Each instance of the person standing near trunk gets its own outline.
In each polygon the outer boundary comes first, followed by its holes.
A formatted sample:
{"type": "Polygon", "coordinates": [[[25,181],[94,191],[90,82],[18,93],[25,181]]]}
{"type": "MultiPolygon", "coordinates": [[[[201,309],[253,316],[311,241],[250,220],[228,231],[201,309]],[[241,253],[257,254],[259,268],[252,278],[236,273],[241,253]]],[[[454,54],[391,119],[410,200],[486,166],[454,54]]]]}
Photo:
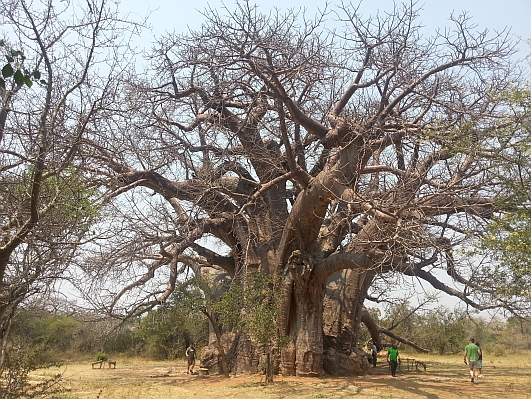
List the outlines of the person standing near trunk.
{"type": "Polygon", "coordinates": [[[372,363],[373,367],[376,367],[377,361],[377,354],[378,350],[377,349],[376,344],[377,343],[373,342],[371,350],[372,359],[372,363]]]}
{"type": "Polygon", "coordinates": [[[196,354],[196,350],[193,341],[188,348],[186,350],[186,355],[188,367],[187,372],[189,374],[193,374],[193,369],[195,365],[196,354]]]}

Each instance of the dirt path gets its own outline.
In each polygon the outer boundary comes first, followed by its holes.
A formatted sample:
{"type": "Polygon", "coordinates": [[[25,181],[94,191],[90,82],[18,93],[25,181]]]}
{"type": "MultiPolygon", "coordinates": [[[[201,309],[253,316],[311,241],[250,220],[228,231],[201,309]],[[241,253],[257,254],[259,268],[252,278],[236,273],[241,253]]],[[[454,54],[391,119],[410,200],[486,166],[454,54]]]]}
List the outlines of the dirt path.
{"type": "Polygon", "coordinates": [[[228,379],[218,376],[207,376],[187,375],[185,366],[168,363],[159,364],[125,363],[118,362],[116,369],[90,369],[89,365],[72,364],[67,367],[64,375],[70,399],[93,398],[103,399],[110,398],[143,399],[196,398],[207,399],[230,398],[240,399],[321,398],[426,398],[430,399],[479,398],[502,398],[509,397],[513,399],[531,398],[531,374],[528,367],[508,364],[493,365],[485,367],[485,376],[478,385],[472,384],[466,367],[461,367],[456,361],[446,362],[429,362],[427,371],[400,372],[396,378],[391,377],[387,368],[383,365],[371,370],[369,375],[357,377],[343,377],[301,378],[276,376],[274,384],[265,384],[262,375],[251,375],[233,376],[228,379]]]}
{"type": "Polygon", "coordinates": [[[493,380],[488,377],[483,378],[478,385],[471,383],[466,371],[459,375],[446,375],[428,372],[424,373],[403,373],[394,378],[384,372],[376,372],[367,376],[338,378],[330,377],[308,379],[277,377],[272,385],[265,385],[262,379],[255,376],[248,377],[242,376],[227,380],[219,377],[193,378],[183,383],[182,387],[187,390],[190,396],[181,397],[196,397],[198,391],[202,398],[251,398],[255,399],[268,398],[345,398],[353,396],[367,398],[458,398],[531,398],[531,392],[528,387],[531,386],[531,378],[530,374],[518,376],[513,376],[504,380],[497,378],[493,380]],[[219,396],[222,391],[224,396],[219,396]]]}

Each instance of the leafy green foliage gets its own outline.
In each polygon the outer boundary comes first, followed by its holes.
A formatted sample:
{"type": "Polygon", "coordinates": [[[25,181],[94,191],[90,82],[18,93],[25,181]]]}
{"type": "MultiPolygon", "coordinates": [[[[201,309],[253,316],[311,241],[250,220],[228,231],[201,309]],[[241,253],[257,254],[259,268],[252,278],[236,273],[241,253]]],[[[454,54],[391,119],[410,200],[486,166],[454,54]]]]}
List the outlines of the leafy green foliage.
{"type": "MultiPolygon", "coordinates": [[[[78,338],[83,335],[84,326],[82,322],[73,317],[62,315],[51,315],[44,311],[28,310],[21,310],[14,320],[11,341],[15,347],[30,347],[37,346],[40,348],[38,361],[42,362],[52,360],[62,360],[66,354],[75,352],[75,347],[78,342],[78,338]]],[[[37,356],[36,352],[33,356],[37,356]]]]}
{"type": "Polygon", "coordinates": [[[523,209],[512,212],[507,212],[495,219],[489,226],[489,233],[482,241],[483,248],[491,250],[492,255],[500,264],[508,267],[501,267],[497,268],[497,277],[500,283],[500,293],[506,295],[531,296],[531,210],[527,209],[523,209]],[[507,273],[508,268],[511,273],[507,273]]]}
{"type": "Polygon", "coordinates": [[[142,343],[142,352],[148,356],[160,359],[175,359],[183,356],[188,343],[193,340],[196,344],[206,339],[208,332],[208,322],[200,310],[204,305],[203,293],[195,285],[187,285],[175,291],[167,302],[141,319],[138,326],[134,331],[134,341],[142,343]]]}
{"type": "Polygon", "coordinates": [[[1,68],[0,88],[5,89],[7,79],[12,78],[18,87],[25,84],[28,87],[32,87],[34,80],[46,86],[47,82],[43,79],[41,79],[41,74],[38,70],[30,71],[25,68],[23,64],[26,58],[22,50],[6,49],[6,44],[4,40],[0,40],[0,49],[4,49],[5,56],[7,63],[1,68]]]}
{"type": "MultiPolygon", "coordinates": [[[[67,169],[58,174],[48,176],[43,180],[41,188],[40,205],[41,212],[39,225],[35,229],[34,234],[44,239],[64,235],[70,232],[79,233],[88,227],[98,214],[98,210],[91,202],[96,193],[93,188],[89,188],[80,176],[67,169]]],[[[5,178],[0,188],[0,199],[4,203],[5,214],[19,214],[29,218],[29,196],[32,179],[32,171],[26,171],[13,178],[5,178]]]]}
{"type": "Polygon", "coordinates": [[[518,350],[531,350],[531,318],[521,319],[523,318],[510,317],[504,325],[497,329],[494,333],[497,343],[505,348],[509,348],[513,351],[518,350]]]}
{"type": "Polygon", "coordinates": [[[481,240],[480,250],[488,253],[496,262],[494,274],[499,283],[498,288],[498,294],[501,298],[514,297],[522,297],[531,303],[531,195],[529,191],[531,184],[531,89],[516,89],[499,95],[504,96],[518,117],[518,124],[514,128],[513,137],[517,137],[507,147],[506,155],[507,163],[500,166],[500,179],[504,183],[497,201],[497,207],[501,212],[489,223],[487,233],[481,240]]]}
{"type": "MultiPolygon", "coordinates": [[[[84,354],[93,359],[95,353],[106,351],[117,354],[122,348],[134,348],[134,343],[129,336],[121,346],[116,345],[116,340],[120,338],[123,330],[117,327],[119,321],[100,320],[86,321],[82,315],[70,315],[50,313],[47,309],[41,307],[38,301],[30,306],[25,306],[19,309],[13,320],[12,329],[9,339],[8,350],[36,346],[40,348],[37,360],[41,362],[50,361],[62,361],[76,358],[84,354]],[[114,346],[107,345],[107,341],[115,344],[114,346]]],[[[138,354],[132,349],[131,354],[138,354]]],[[[93,320],[94,315],[89,315],[93,320]]],[[[130,333],[131,329],[126,329],[130,333]]]]}
{"type": "Polygon", "coordinates": [[[222,323],[242,332],[248,333],[256,343],[270,347],[277,342],[276,325],[276,321],[280,307],[279,299],[272,288],[273,284],[272,277],[260,271],[254,271],[245,278],[244,284],[232,284],[229,290],[224,294],[219,302],[215,304],[214,309],[220,315],[222,323]]]}
{"type": "Polygon", "coordinates": [[[28,378],[29,374],[38,369],[59,367],[54,363],[40,360],[41,347],[32,345],[10,353],[6,360],[2,381],[2,389],[0,389],[0,399],[39,398],[61,393],[64,389],[61,384],[62,374],[58,371],[50,376],[43,379],[36,383],[28,378]]]}
{"type": "Polygon", "coordinates": [[[205,340],[208,333],[208,323],[203,314],[190,303],[197,302],[193,295],[199,295],[196,287],[189,288],[175,293],[166,304],[151,312],[141,319],[132,319],[120,325],[116,322],[106,320],[86,322],[81,316],[77,317],[51,313],[37,307],[19,310],[13,322],[12,334],[10,336],[10,347],[21,347],[40,346],[39,361],[73,359],[85,354],[92,359],[102,353],[136,356],[140,355],[160,359],[173,359],[182,357],[189,341],[200,342],[205,340]]]}
{"type": "MultiPolygon", "coordinates": [[[[135,331],[138,325],[138,320],[129,320],[122,324],[116,327],[114,327],[110,333],[105,335],[103,344],[99,346],[102,347],[105,352],[116,354],[120,354],[126,356],[138,356],[138,355],[142,345],[142,341],[137,339],[135,335],[135,331]]],[[[88,339],[85,341],[80,341],[79,350],[86,353],[92,351],[94,347],[92,340],[88,339]]]]}
{"type": "MultiPolygon", "coordinates": [[[[470,330],[472,326],[466,313],[457,310],[451,311],[443,307],[439,308],[426,312],[420,320],[420,331],[422,331],[422,337],[423,345],[426,345],[430,350],[439,354],[458,353],[462,350],[464,337],[471,334],[470,330]]],[[[472,335],[477,336],[477,334],[472,335]]]]}
{"type": "Polygon", "coordinates": [[[461,352],[470,336],[473,336],[480,340],[486,339],[485,329],[481,328],[481,320],[473,321],[465,311],[457,309],[453,311],[445,307],[439,307],[427,310],[414,312],[411,306],[407,303],[403,304],[391,306],[385,318],[381,319],[379,323],[388,328],[394,333],[415,343],[431,352],[441,354],[453,354],[461,352]]]}

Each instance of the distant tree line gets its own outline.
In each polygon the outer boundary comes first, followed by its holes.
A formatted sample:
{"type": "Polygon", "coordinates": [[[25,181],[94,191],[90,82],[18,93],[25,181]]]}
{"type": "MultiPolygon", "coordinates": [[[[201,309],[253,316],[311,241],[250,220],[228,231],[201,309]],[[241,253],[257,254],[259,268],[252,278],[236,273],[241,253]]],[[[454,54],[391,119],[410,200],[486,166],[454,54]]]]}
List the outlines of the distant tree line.
{"type": "MultiPolygon", "coordinates": [[[[105,352],[111,357],[124,356],[138,356],[155,359],[168,360],[182,359],[187,345],[192,341],[201,347],[207,344],[208,327],[206,319],[197,311],[192,310],[182,298],[172,297],[171,304],[167,304],[151,311],[141,319],[134,319],[122,324],[105,321],[86,321],[86,317],[51,313],[43,309],[31,308],[21,309],[15,319],[13,331],[13,344],[18,351],[37,349],[42,362],[84,358],[91,359],[98,353],[105,352]]],[[[411,313],[412,307],[407,305],[395,306],[382,318],[376,309],[371,310],[374,318],[397,334],[413,341],[435,354],[443,355],[460,353],[470,336],[475,336],[489,356],[499,356],[514,351],[531,349],[531,319],[510,318],[504,321],[496,318],[491,320],[470,315],[467,311],[443,307],[411,313]]],[[[362,330],[358,346],[365,349],[370,337],[368,330],[362,330]]],[[[403,350],[414,351],[414,349],[402,346],[403,350]]]]}
{"type": "Polygon", "coordinates": [[[191,310],[176,294],[168,303],[150,312],[140,319],[133,319],[123,323],[91,314],[75,314],[54,313],[42,307],[24,307],[17,312],[13,324],[10,349],[14,355],[31,351],[39,355],[36,361],[43,364],[51,360],[57,362],[77,358],[93,359],[98,353],[106,353],[110,356],[141,356],[156,359],[175,359],[184,357],[185,349],[192,340],[199,345],[207,344],[208,327],[206,319],[200,312],[191,310]]]}

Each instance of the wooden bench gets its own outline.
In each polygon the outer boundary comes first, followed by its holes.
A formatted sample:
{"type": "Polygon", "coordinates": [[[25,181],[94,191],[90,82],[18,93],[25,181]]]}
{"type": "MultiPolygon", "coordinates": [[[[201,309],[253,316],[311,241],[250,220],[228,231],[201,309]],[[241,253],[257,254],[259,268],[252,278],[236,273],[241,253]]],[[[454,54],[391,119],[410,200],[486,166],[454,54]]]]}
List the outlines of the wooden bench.
{"type": "MultiPolygon", "coordinates": [[[[427,366],[424,362],[417,360],[413,358],[401,358],[399,362],[398,363],[397,370],[400,370],[403,362],[405,362],[405,366],[407,369],[407,371],[412,371],[414,370],[418,372],[419,370],[419,366],[423,367],[424,371],[426,371],[427,367],[427,366]]],[[[391,368],[390,363],[389,361],[388,364],[389,369],[391,368]]]]}
{"type": "Polygon", "coordinates": [[[93,370],[95,365],[99,365],[100,370],[101,369],[104,361],[102,360],[95,362],[92,363],[92,368],[93,370]]]}
{"type": "MultiPolygon", "coordinates": [[[[100,370],[105,362],[106,361],[101,360],[92,363],[92,369],[94,369],[96,365],[99,365],[100,370]]],[[[116,361],[107,361],[109,369],[112,365],[115,370],[116,367],[116,361]]]]}
{"type": "Polygon", "coordinates": [[[411,371],[416,370],[414,371],[419,371],[419,366],[422,366],[425,372],[427,367],[425,363],[421,361],[417,360],[413,358],[405,358],[400,360],[399,367],[403,360],[405,361],[407,369],[407,371],[411,371]]]}

